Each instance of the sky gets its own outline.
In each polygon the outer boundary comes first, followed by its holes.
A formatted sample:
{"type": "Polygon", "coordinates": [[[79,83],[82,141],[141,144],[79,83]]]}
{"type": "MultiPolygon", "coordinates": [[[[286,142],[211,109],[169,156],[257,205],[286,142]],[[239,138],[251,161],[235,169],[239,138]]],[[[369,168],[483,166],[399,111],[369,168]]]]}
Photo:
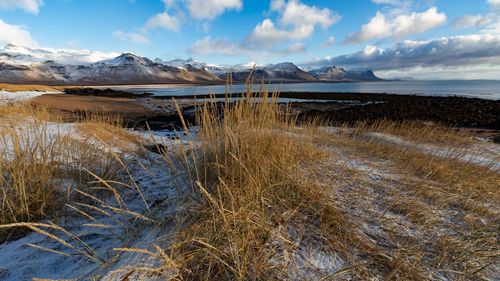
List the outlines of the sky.
{"type": "Polygon", "coordinates": [[[36,48],[68,49],[97,51],[101,54],[112,54],[130,52],[151,58],[166,60],[192,57],[199,61],[216,64],[235,64],[252,62],[262,64],[290,61],[305,67],[316,67],[327,65],[338,65],[351,69],[372,69],[383,78],[410,77],[425,79],[500,79],[500,0],[134,0],[0,0],[0,47],[10,43],[36,48]]]}

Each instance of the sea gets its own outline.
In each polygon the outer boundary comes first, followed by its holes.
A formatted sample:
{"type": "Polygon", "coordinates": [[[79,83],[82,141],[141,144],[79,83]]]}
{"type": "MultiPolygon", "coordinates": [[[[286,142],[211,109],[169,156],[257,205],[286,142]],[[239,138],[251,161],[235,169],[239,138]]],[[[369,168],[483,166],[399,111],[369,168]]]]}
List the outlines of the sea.
{"type": "MultiPolygon", "coordinates": [[[[457,96],[478,98],[496,100],[500,100],[500,80],[437,80],[435,81],[394,81],[372,82],[340,83],[295,83],[267,84],[263,86],[269,91],[290,92],[319,92],[323,93],[327,92],[336,93],[376,93],[397,94],[431,96],[457,96]]],[[[226,85],[181,85],[169,84],[167,85],[138,85],[130,86],[126,85],[118,86],[113,86],[110,88],[136,93],[151,93],[158,96],[178,96],[212,94],[221,94],[226,93],[226,85]]],[[[231,93],[240,93],[244,91],[244,85],[238,84],[232,86],[231,93]]],[[[258,90],[262,85],[254,85],[254,89],[258,90]]]]}

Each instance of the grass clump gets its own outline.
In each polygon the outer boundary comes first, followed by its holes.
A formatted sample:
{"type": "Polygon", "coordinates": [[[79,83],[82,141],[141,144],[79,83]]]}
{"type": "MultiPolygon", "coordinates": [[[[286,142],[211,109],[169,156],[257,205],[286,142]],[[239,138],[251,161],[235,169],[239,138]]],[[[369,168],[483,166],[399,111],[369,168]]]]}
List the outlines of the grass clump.
{"type": "MultiPolygon", "coordinates": [[[[22,222],[35,222],[41,219],[53,217],[66,203],[70,203],[76,195],[75,189],[85,189],[95,179],[89,172],[102,178],[111,180],[118,179],[121,168],[117,160],[116,155],[109,146],[91,137],[85,137],[76,130],[78,125],[52,122],[46,120],[62,120],[57,116],[51,115],[46,109],[33,107],[28,104],[14,104],[1,107],[0,112],[5,113],[0,120],[0,224],[6,224],[22,222]]],[[[94,126],[106,124],[107,129],[122,130],[114,123],[109,123],[107,119],[102,119],[100,123],[94,122],[97,116],[91,120],[94,126]]],[[[7,231],[1,231],[0,241],[9,239],[7,231]]],[[[86,122],[81,122],[80,126],[85,126],[86,122]]]]}
{"type": "MultiPolygon", "coordinates": [[[[201,109],[198,118],[200,127],[196,137],[196,146],[191,142],[178,156],[185,164],[188,181],[192,182],[191,203],[186,212],[184,227],[171,249],[177,259],[179,276],[187,280],[266,280],[287,277],[287,269],[295,268],[295,260],[286,253],[297,250],[305,239],[299,238],[314,230],[320,232],[328,228],[330,232],[339,222],[338,213],[324,193],[324,189],[315,182],[311,168],[316,161],[322,157],[322,153],[313,142],[314,130],[306,125],[298,127],[287,106],[279,106],[276,101],[277,95],[252,94],[249,90],[244,97],[233,103],[226,102],[223,106],[206,102],[201,109]],[[187,154],[187,149],[193,153],[187,154]]],[[[330,244],[324,239],[325,245],[330,244]]]]}

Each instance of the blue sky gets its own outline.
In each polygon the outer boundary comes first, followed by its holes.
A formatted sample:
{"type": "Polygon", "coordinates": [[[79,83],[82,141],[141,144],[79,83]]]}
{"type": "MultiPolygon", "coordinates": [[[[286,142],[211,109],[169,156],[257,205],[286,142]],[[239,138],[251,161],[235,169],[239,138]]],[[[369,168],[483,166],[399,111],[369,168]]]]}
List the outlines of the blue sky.
{"type": "MultiPolygon", "coordinates": [[[[489,58],[478,55],[498,46],[500,29],[499,18],[500,0],[302,0],[89,0],[0,0],[0,47],[10,42],[34,47],[47,48],[85,49],[106,52],[123,52],[128,51],[152,58],[170,59],[193,57],[203,62],[231,64],[252,62],[263,63],[273,63],[281,61],[292,61],[298,63],[309,63],[341,60],[347,67],[351,66],[346,56],[370,56],[380,63],[382,53],[400,54],[402,50],[415,49],[415,45],[400,45],[409,40],[419,43],[421,54],[412,53],[408,58],[416,62],[415,55],[428,56],[432,48],[450,54],[450,48],[456,52],[458,47],[431,40],[461,37],[453,44],[464,44],[477,52],[476,56],[458,66],[474,69],[480,67],[491,75],[500,74],[489,58]]],[[[456,66],[449,63],[436,64],[432,62],[406,65],[400,62],[399,68],[381,66],[380,71],[388,72],[401,70],[422,73],[440,69],[454,73],[456,66]]],[[[370,60],[360,64],[359,59],[351,67],[369,67],[370,60]]],[[[500,57],[493,49],[493,62],[500,57]]]]}

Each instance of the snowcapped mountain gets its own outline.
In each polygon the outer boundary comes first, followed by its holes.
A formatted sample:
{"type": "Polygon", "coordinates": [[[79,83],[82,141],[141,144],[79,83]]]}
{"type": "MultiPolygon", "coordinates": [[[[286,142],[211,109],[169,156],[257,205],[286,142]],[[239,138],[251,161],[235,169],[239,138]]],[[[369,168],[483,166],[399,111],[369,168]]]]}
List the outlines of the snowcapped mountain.
{"type": "MultiPolygon", "coordinates": [[[[231,70],[232,77],[233,81],[240,82],[245,82],[252,73],[254,81],[259,81],[263,80],[267,82],[302,82],[317,81],[312,75],[298,68],[295,64],[288,62],[278,64],[263,66],[248,67],[248,65],[245,67],[240,66],[239,68],[235,68],[231,70]]],[[[222,73],[223,74],[218,74],[220,78],[226,77],[226,72],[222,73]]]]}
{"type": "Polygon", "coordinates": [[[231,73],[233,81],[237,83],[246,81],[252,73],[255,81],[276,82],[306,82],[323,81],[332,82],[355,81],[376,81],[381,80],[371,71],[350,71],[334,66],[306,71],[290,62],[279,63],[272,65],[258,66],[253,63],[234,65],[216,65],[199,62],[191,58],[187,60],[180,59],[165,61],[158,59],[153,60],[130,53],[116,54],[78,50],[31,48],[10,44],[0,50],[0,83],[16,83],[20,84],[33,83],[56,85],[95,85],[118,84],[148,84],[171,83],[202,83],[211,84],[226,83],[227,73],[231,73]]]}
{"type": "Polygon", "coordinates": [[[188,68],[193,67],[199,69],[205,68],[208,65],[205,63],[196,61],[192,58],[186,59],[188,60],[176,59],[168,61],[161,61],[163,60],[157,58],[155,61],[161,64],[174,67],[181,68],[188,68]]]}
{"type": "Polygon", "coordinates": [[[94,63],[86,64],[65,64],[50,60],[39,62],[35,62],[28,65],[24,64],[15,64],[10,61],[4,61],[0,62],[0,82],[7,83],[33,83],[56,84],[100,85],[105,84],[136,84],[159,83],[215,83],[220,82],[218,77],[211,73],[203,69],[187,69],[174,67],[161,64],[152,61],[147,58],[137,56],[130,53],[125,53],[114,58],[99,61],[94,63]]]}
{"type": "Polygon", "coordinates": [[[383,80],[379,78],[370,70],[363,70],[349,71],[343,68],[335,66],[329,66],[325,67],[308,71],[317,79],[321,81],[336,82],[345,82],[368,81],[379,81],[383,80]]]}

